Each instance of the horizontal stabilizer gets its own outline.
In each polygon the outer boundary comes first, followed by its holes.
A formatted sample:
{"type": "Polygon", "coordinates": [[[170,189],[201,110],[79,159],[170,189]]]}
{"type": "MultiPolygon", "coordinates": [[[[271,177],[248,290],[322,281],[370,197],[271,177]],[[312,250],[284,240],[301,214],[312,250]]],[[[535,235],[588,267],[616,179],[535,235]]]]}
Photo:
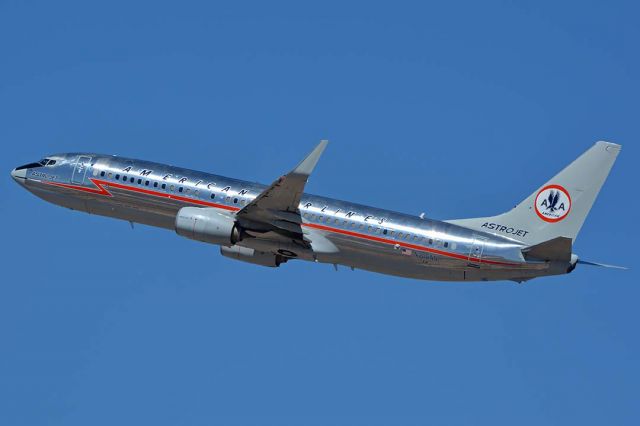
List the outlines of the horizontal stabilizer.
{"type": "Polygon", "coordinates": [[[578,260],[578,264],[583,264],[587,265],[594,266],[609,268],[625,270],[627,270],[630,268],[620,266],[604,264],[602,263],[591,262],[582,260],[578,260]]]}
{"type": "Polygon", "coordinates": [[[568,262],[571,260],[572,244],[571,238],[563,237],[557,237],[550,240],[534,245],[528,247],[522,250],[524,256],[527,259],[533,258],[534,259],[548,261],[563,261],[568,262]]]}

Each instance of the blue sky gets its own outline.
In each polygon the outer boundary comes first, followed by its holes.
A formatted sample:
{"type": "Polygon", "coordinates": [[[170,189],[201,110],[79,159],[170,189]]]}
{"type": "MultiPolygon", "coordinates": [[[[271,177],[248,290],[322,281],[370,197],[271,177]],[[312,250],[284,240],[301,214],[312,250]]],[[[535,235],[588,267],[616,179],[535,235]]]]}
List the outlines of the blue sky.
{"type": "Polygon", "coordinates": [[[0,219],[4,222],[0,295],[0,423],[9,425],[218,424],[238,425],[539,424],[637,424],[640,418],[637,245],[638,109],[640,71],[638,9],[632,2],[469,2],[417,3],[273,2],[28,2],[0,1],[0,139],[2,148],[0,219]],[[45,203],[18,187],[8,176],[12,168],[50,153],[83,150],[148,159],[267,183],[292,167],[323,137],[332,140],[307,187],[310,192],[442,219],[491,215],[513,206],[600,138],[620,143],[624,148],[574,247],[586,259],[632,266],[627,272],[582,268],[567,276],[535,280],[525,285],[421,282],[292,261],[276,271],[221,258],[216,247],[189,241],[170,232],[70,211],[45,203]]]}

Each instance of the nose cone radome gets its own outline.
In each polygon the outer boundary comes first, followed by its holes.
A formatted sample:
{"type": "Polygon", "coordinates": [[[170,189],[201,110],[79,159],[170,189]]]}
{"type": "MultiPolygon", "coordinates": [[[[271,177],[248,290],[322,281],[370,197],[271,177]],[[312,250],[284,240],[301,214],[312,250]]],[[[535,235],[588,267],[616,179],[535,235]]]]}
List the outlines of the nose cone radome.
{"type": "Polygon", "coordinates": [[[26,177],[26,169],[22,169],[18,170],[14,168],[11,172],[11,175],[13,179],[20,183],[22,183],[26,177]]]}

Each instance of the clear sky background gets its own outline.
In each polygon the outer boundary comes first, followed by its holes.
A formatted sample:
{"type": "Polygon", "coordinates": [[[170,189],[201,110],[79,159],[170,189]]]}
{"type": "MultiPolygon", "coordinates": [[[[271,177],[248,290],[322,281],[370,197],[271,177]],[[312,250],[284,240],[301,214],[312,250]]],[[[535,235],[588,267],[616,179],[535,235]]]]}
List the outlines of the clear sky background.
{"type": "Polygon", "coordinates": [[[421,424],[560,425],[637,425],[640,421],[638,233],[638,161],[640,76],[640,9],[631,2],[529,2],[528,6],[509,1],[419,3],[273,2],[44,2],[0,1],[0,185],[0,219],[3,224],[0,296],[0,425],[224,424],[229,425],[417,425],[421,424]],[[331,142],[308,185],[309,192],[441,219],[484,216],[508,210],[599,139],[623,144],[623,150],[573,249],[585,259],[632,266],[629,272],[580,267],[570,275],[535,280],[525,284],[424,282],[297,262],[273,270],[221,258],[217,248],[181,238],[171,232],[66,210],[37,199],[10,180],[10,169],[54,152],[91,151],[146,159],[268,183],[291,168],[323,137],[331,142]]]}

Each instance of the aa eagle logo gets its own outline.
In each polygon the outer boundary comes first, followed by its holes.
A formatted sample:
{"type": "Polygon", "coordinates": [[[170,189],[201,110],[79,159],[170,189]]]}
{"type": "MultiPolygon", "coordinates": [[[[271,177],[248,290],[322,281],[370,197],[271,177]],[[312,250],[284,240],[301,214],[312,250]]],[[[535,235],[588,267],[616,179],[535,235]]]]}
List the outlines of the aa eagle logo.
{"type": "Polygon", "coordinates": [[[545,207],[547,211],[553,212],[557,210],[565,210],[565,207],[563,203],[557,207],[560,195],[559,191],[551,191],[549,194],[548,200],[543,200],[540,207],[545,207]]]}
{"type": "Polygon", "coordinates": [[[558,222],[566,217],[571,207],[571,199],[567,190],[559,185],[548,185],[541,190],[536,197],[535,204],[536,212],[541,219],[547,222],[558,222]]]}

